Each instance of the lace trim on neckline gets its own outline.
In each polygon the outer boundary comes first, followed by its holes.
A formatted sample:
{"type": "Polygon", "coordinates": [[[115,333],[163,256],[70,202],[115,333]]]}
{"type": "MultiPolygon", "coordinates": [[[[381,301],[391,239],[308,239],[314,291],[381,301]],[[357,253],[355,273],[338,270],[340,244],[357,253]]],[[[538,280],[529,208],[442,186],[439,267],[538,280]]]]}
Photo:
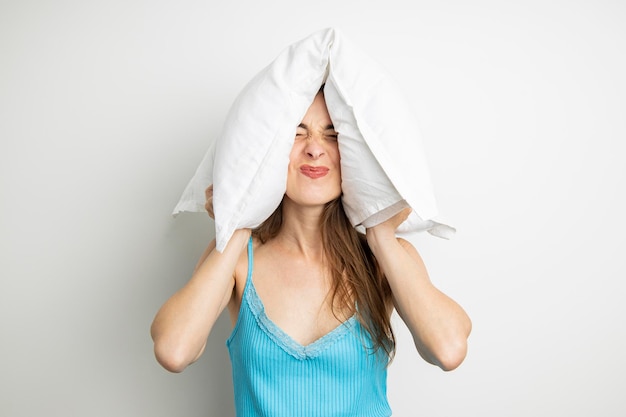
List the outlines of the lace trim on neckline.
{"type": "Polygon", "coordinates": [[[263,303],[258,294],[250,276],[245,298],[260,328],[279,346],[286,352],[297,359],[302,360],[314,358],[318,356],[332,345],[351,331],[351,330],[358,322],[354,315],[323,336],[309,344],[303,345],[297,342],[277,325],[267,316],[263,303]]]}

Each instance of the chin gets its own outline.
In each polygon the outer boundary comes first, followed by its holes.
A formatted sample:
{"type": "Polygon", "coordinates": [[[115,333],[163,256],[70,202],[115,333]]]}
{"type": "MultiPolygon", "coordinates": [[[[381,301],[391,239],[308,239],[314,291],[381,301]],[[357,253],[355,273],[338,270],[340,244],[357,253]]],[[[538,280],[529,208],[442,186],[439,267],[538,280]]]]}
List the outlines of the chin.
{"type": "Polygon", "coordinates": [[[287,192],[285,196],[294,203],[298,205],[307,206],[323,206],[341,196],[341,192],[327,193],[319,193],[315,192],[303,193],[291,193],[287,192]]]}

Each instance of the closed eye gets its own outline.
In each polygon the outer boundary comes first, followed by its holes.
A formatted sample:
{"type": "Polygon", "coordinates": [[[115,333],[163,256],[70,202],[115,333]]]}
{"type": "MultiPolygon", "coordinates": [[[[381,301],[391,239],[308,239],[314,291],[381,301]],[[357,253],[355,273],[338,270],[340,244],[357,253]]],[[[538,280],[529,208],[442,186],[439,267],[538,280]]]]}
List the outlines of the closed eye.
{"type": "Polygon", "coordinates": [[[297,128],[296,133],[296,138],[302,138],[308,136],[308,131],[305,125],[301,123],[297,128]]]}
{"type": "Polygon", "coordinates": [[[336,141],[338,138],[338,133],[333,131],[334,132],[327,132],[326,131],[325,136],[328,140],[332,140],[336,141]]]}
{"type": "Polygon", "coordinates": [[[326,126],[324,131],[326,137],[332,140],[337,140],[338,136],[338,134],[335,130],[333,125],[331,124],[330,124],[326,126]]]}

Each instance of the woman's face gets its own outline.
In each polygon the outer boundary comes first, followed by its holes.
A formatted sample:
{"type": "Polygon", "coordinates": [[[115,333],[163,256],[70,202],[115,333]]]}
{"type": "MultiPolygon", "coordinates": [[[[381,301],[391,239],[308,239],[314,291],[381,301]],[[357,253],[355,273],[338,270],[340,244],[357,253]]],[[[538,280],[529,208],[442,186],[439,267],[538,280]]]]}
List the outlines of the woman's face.
{"type": "Polygon", "coordinates": [[[290,155],[290,159],[287,182],[287,197],[299,204],[306,205],[317,205],[324,204],[335,199],[341,195],[341,183],[340,160],[337,138],[337,133],[334,129],[325,102],[323,94],[319,92],[314,100],[297,129],[294,144],[290,155]]]}

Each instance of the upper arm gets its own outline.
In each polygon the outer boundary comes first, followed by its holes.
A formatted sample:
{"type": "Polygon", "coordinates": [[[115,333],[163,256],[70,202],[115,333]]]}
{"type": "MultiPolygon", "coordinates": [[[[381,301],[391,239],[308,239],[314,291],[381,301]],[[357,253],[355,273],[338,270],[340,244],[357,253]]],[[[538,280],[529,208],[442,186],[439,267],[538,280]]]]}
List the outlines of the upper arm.
{"type": "Polygon", "coordinates": [[[423,260],[412,244],[402,239],[397,240],[408,255],[407,264],[412,264],[410,268],[403,268],[401,273],[403,274],[393,294],[394,304],[400,316],[412,333],[418,353],[428,362],[436,365],[445,370],[455,369],[463,360],[466,354],[467,346],[467,338],[471,330],[471,322],[463,309],[453,300],[434,286],[430,280],[423,260]],[[410,275],[411,279],[405,279],[410,275]]]}
{"type": "Polygon", "coordinates": [[[418,266],[421,272],[427,273],[426,268],[422,258],[416,248],[408,241],[402,238],[397,238],[398,241],[402,248],[408,253],[412,260],[414,260],[418,266]]]}
{"type": "Polygon", "coordinates": [[[204,261],[213,250],[215,249],[216,245],[216,239],[212,239],[210,243],[209,243],[207,247],[202,254],[196,265],[194,269],[194,273],[197,271],[204,261]]]}

